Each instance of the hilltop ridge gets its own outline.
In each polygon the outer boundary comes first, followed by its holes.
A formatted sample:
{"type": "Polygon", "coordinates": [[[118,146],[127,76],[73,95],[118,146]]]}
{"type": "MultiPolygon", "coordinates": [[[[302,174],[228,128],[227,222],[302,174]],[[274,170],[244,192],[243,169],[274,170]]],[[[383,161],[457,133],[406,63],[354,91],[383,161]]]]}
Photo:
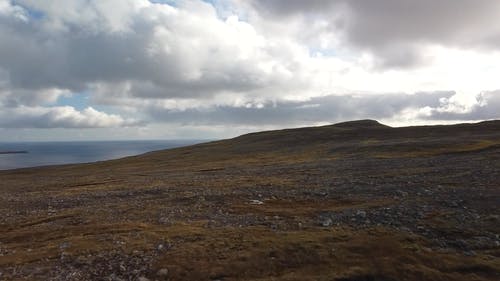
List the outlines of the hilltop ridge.
{"type": "Polygon", "coordinates": [[[375,120],[367,119],[363,119],[365,120],[359,120],[337,123],[329,126],[337,127],[348,128],[356,129],[369,128],[390,128],[389,126],[382,124],[379,122],[375,120]]]}
{"type": "MultiPolygon", "coordinates": [[[[316,127],[307,127],[258,132],[242,135],[232,139],[222,140],[180,149],[178,150],[185,152],[189,150],[189,158],[207,154],[216,155],[221,159],[226,155],[226,159],[242,157],[255,158],[261,155],[269,161],[275,161],[263,156],[271,152],[279,159],[293,155],[299,155],[301,159],[310,158],[333,157],[337,154],[352,155],[365,153],[376,154],[402,154],[415,153],[426,154],[451,152],[464,149],[472,149],[475,145],[479,147],[488,146],[487,140],[493,138],[491,145],[497,143],[496,137],[500,129],[500,121],[492,121],[464,124],[429,126],[391,127],[372,120],[361,120],[316,127]],[[476,139],[483,139],[483,144],[477,144],[476,139]],[[456,143],[457,137],[461,140],[460,144],[456,143]]],[[[162,155],[174,152],[157,152],[160,160],[162,155]]]]}
{"type": "Polygon", "coordinates": [[[238,141],[275,141],[279,143],[287,139],[291,141],[295,140],[300,141],[308,140],[313,141],[325,141],[339,139],[351,139],[367,137],[376,137],[389,139],[393,138],[412,137],[417,138],[427,135],[442,136],[444,137],[449,136],[479,133],[484,134],[496,133],[500,128],[500,121],[497,120],[485,121],[477,123],[467,123],[448,125],[432,125],[420,126],[392,127],[382,124],[375,120],[357,120],[316,127],[306,127],[266,131],[245,134],[237,137],[231,140],[238,141]]]}

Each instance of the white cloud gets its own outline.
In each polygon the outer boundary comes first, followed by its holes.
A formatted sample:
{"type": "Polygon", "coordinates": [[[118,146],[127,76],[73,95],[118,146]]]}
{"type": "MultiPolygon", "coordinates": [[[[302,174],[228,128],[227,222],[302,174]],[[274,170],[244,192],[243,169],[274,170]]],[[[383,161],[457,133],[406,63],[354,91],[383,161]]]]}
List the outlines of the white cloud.
{"type": "Polygon", "coordinates": [[[23,21],[27,21],[28,17],[25,12],[22,8],[18,6],[12,5],[10,1],[4,0],[0,0],[0,15],[3,16],[11,17],[17,20],[23,21]]]}
{"type": "Polygon", "coordinates": [[[217,0],[212,4],[198,0],[181,0],[172,5],[140,0],[70,0],[44,1],[26,0],[12,1],[0,0],[0,110],[7,121],[0,122],[0,126],[65,127],[102,127],[144,124],[133,120],[145,120],[149,123],[187,123],[196,125],[200,117],[207,118],[211,125],[227,126],[265,124],[264,117],[275,126],[324,122],[353,118],[416,119],[426,120],[472,118],[479,116],[500,117],[499,113],[478,114],[497,105],[489,95],[480,107],[476,97],[481,92],[491,93],[500,88],[497,77],[500,72],[500,54],[495,47],[500,41],[499,4],[487,0],[433,1],[356,0],[312,1],[263,1],[217,0]],[[112,114],[88,109],[81,111],[60,105],[61,98],[73,96],[82,92],[89,96],[89,105],[116,113],[112,114]],[[433,93],[458,93],[451,97],[445,96],[442,103],[423,94],[407,95],[420,92],[433,93]],[[401,100],[412,96],[406,104],[401,100]],[[119,116],[131,116],[132,121],[119,116]],[[426,100],[416,105],[416,100],[426,100]]]}
{"type": "Polygon", "coordinates": [[[188,98],[198,96],[211,96],[222,93],[231,93],[237,96],[267,96],[307,94],[317,69],[309,56],[309,50],[293,40],[263,37],[249,24],[233,16],[221,20],[211,5],[197,1],[187,1],[179,8],[146,2],[139,5],[127,5],[128,1],[120,1],[120,7],[128,7],[127,12],[115,17],[115,11],[92,1],[63,1],[62,9],[56,9],[57,5],[36,1],[22,1],[25,7],[42,11],[45,16],[20,26],[12,22],[0,27],[10,39],[0,42],[0,55],[5,58],[0,67],[9,70],[11,87],[27,89],[59,88],[74,91],[83,90],[96,83],[110,84],[119,89],[125,87],[126,94],[142,98],[188,98]],[[58,27],[47,30],[46,25],[58,27]]]}
{"type": "Polygon", "coordinates": [[[0,127],[9,128],[97,128],[112,127],[135,126],[140,125],[139,121],[132,119],[125,119],[118,115],[104,113],[89,107],[81,111],[79,111],[69,106],[47,107],[31,107],[21,106],[19,107],[3,109],[0,113],[0,127]]]}

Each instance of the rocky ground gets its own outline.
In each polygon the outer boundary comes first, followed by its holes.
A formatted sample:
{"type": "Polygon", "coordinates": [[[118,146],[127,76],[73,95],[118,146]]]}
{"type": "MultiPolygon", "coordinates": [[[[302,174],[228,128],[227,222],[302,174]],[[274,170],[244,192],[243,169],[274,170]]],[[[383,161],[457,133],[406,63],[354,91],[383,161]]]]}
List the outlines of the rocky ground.
{"type": "Polygon", "coordinates": [[[396,129],[356,123],[348,125],[324,127],[311,131],[282,131],[245,136],[231,140],[148,154],[141,156],[99,163],[6,171],[0,172],[0,280],[357,280],[500,280],[500,127],[497,122],[467,127],[396,129]]]}

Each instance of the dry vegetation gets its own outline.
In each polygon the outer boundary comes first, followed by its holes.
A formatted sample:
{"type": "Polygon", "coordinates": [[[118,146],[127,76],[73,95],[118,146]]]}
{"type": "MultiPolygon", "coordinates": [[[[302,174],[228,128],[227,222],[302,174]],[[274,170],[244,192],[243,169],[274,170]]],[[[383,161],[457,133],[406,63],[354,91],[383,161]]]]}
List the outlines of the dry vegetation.
{"type": "Polygon", "coordinates": [[[500,123],[496,121],[465,125],[424,127],[390,128],[370,120],[330,126],[266,132],[246,135],[233,139],[162,151],[106,162],[4,171],[0,172],[0,280],[335,280],[339,281],[398,280],[500,280],[500,123]]]}

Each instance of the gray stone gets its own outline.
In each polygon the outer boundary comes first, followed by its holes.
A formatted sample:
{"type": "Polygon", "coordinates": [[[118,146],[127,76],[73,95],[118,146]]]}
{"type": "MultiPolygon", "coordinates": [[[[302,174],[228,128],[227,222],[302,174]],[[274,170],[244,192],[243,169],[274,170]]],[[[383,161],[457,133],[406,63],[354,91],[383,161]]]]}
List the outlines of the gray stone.
{"type": "Polygon", "coordinates": [[[333,223],[333,222],[331,218],[327,217],[322,219],[321,218],[320,224],[324,227],[328,227],[334,224],[333,223]]]}
{"type": "Polygon", "coordinates": [[[407,197],[408,196],[408,192],[403,191],[399,190],[396,191],[396,192],[399,196],[403,197],[407,197]]]}
{"type": "Polygon", "coordinates": [[[156,274],[158,276],[164,277],[168,276],[169,271],[167,270],[169,269],[163,268],[159,270],[158,270],[156,274]]]}
{"type": "Polygon", "coordinates": [[[366,213],[366,212],[362,210],[358,210],[356,214],[358,217],[365,218],[367,214],[366,213]]]}
{"type": "Polygon", "coordinates": [[[59,249],[61,249],[61,250],[69,248],[71,243],[69,242],[64,242],[59,244],[59,249]]]}
{"type": "Polygon", "coordinates": [[[260,205],[265,203],[259,200],[250,200],[250,204],[255,205],[260,205]]]}

